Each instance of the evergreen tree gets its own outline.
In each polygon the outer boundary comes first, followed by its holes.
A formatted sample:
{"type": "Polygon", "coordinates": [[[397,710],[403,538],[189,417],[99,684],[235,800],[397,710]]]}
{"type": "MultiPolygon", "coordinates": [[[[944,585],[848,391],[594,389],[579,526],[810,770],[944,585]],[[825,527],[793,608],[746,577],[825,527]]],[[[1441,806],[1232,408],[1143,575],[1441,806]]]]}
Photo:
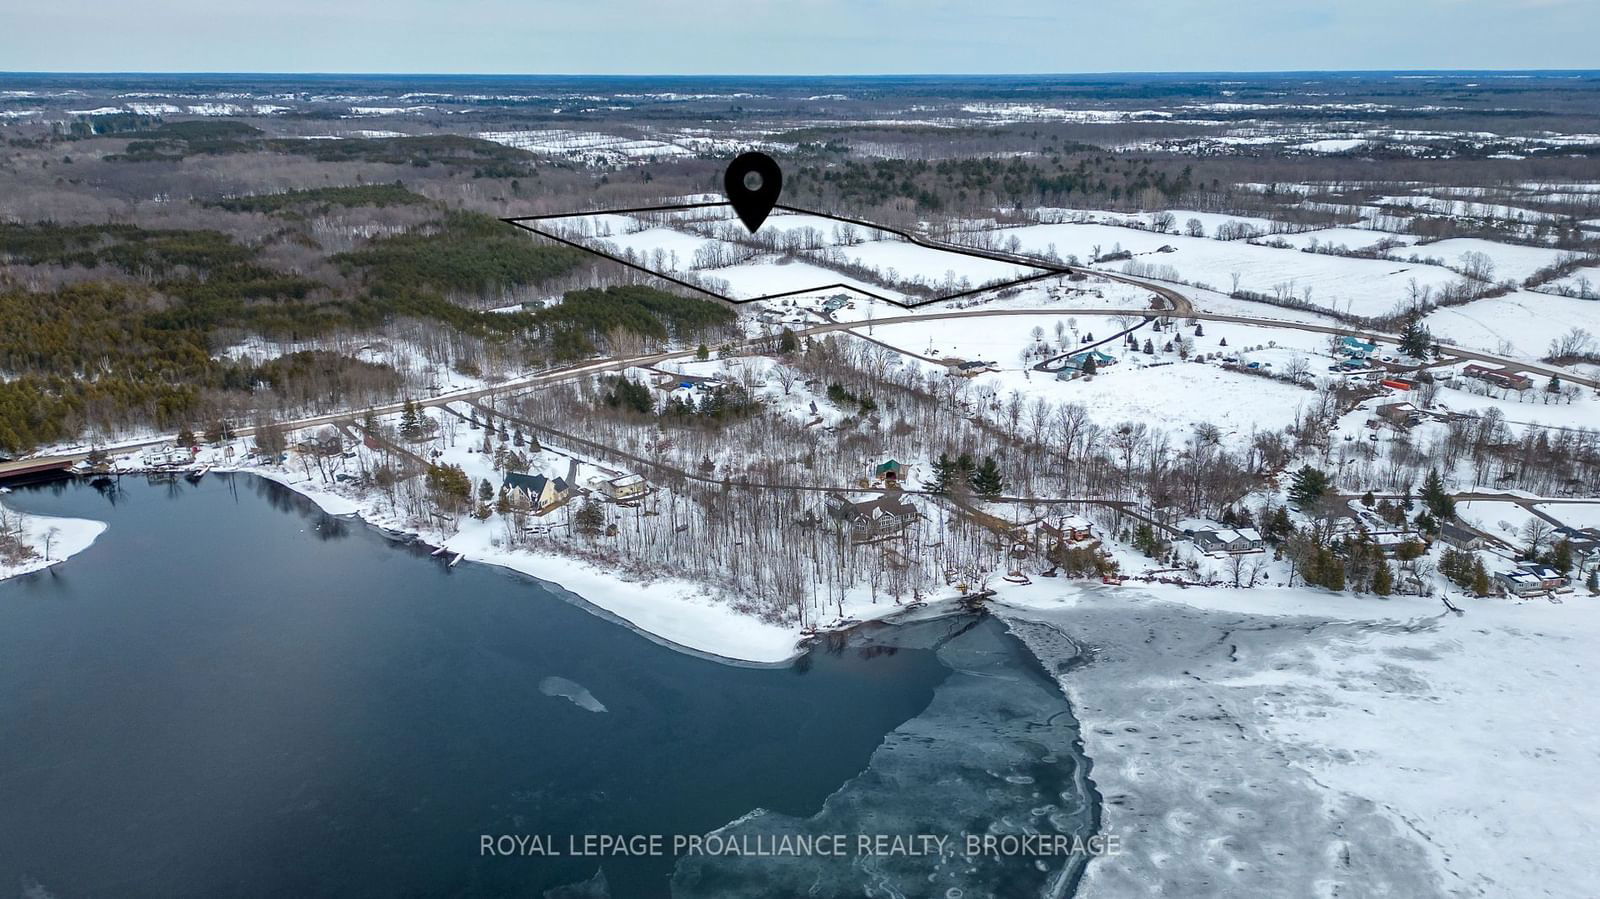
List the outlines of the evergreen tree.
{"type": "Polygon", "coordinates": [[[1362,504],[1368,508],[1373,508],[1376,503],[1376,499],[1372,491],[1368,490],[1364,494],[1361,499],[1362,504]]]}
{"type": "Polygon", "coordinates": [[[1549,565],[1565,575],[1572,571],[1574,564],[1571,543],[1565,538],[1556,543],[1550,554],[1549,565]]]}
{"type": "Polygon", "coordinates": [[[195,446],[197,442],[195,435],[186,425],[177,432],[176,441],[177,446],[185,448],[191,448],[195,446]]]}
{"type": "Polygon", "coordinates": [[[961,480],[965,480],[970,477],[972,473],[976,471],[976,464],[971,455],[965,452],[960,454],[955,463],[955,472],[959,475],[961,480]]]}
{"type": "Polygon", "coordinates": [[[1086,376],[1092,376],[1097,373],[1098,365],[1096,358],[1091,351],[1085,357],[1081,367],[1082,374],[1086,376]]]}
{"type": "Polygon", "coordinates": [[[1319,566],[1323,575],[1323,586],[1336,592],[1345,590],[1345,569],[1341,561],[1330,548],[1324,548],[1320,554],[1319,566]]]}
{"type": "Polygon", "coordinates": [[[1274,509],[1271,514],[1263,516],[1263,534],[1266,539],[1276,541],[1285,539],[1292,535],[1294,530],[1292,522],[1289,516],[1287,507],[1279,506],[1274,509]]]}
{"type": "Polygon", "coordinates": [[[400,434],[407,439],[416,439],[420,434],[420,426],[417,407],[414,402],[408,399],[404,403],[400,427],[400,434]]]}
{"type": "Polygon", "coordinates": [[[986,457],[980,467],[971,475],[970,482],[974,490],[985,497],[994,498],[999,496],[1003,491],[1003,480],[997,464],[992,457],[986,457]]]}
{"type": "Polygon", "coordinates": [[[1200,337],[1204,336],[1204,332],[1202,324],[1196,323],[1194,335],[1196,337],[1200,337]]]}
{"type": "Polygon", "coordinates": [[[705,361],[709,360],[710,352],[706,344],[702,343],[697,346],[695,357],[698,361],[705,361]]]}
{"type": "Polygon", "coordinates": [[[611,408],[625,409],[641,414],[648,414],[654,411],[654,398],[649,389],[643,384],[626,377],[618,377],[613,382],[613,389],[602,397],[604,404],[611,408]]]}
{"type": "Polygon", "coordinates": [[[482,479],[479,486],[478,495],[479,500],[486,503],[493,499],[495,495],[494,489],[487,479],[482,479]]]}
{"type": "Polygon", "coordinates": [[[1418,318],[1412,318],[1402,329],[1399,345],[1400,350],[1406,355],[1419,360],[1427,360],[1432,356],[1433,340],[1431,334],[1418,318]]]}
{"type": "Polygon", "coordinates": [[[796,353],[799,349],[799,343],[796,335],[794,331],[788,328],[784,328],[780,334],[779,345],[779,349],[780,353],[787,355],[796,353]]]}
{"type": "Polygon", "coordinates": [[[574,517],[574,526],[581,535],[592,538],[600,534],[604,527],[605,521],[604,511],[594,500],[589,499],[581,506],[574,517]]]}
{"type": "Polygon", "coordinates": [[[1593,594],[1600,595],[1600,566],[1590,570],[1586,583],[1587,589],[1593,594]]]}
{"type": "Polygon", "coordinates": [[[1490,581],[1489,576],[1481,558],[1474,557],[1472,571],[1471,588],[1474,594],[1480,597],[1487,596],[1490,591],[1490,581]]]}
{"type": "Polygon", "coordinates": [[[1290,501],[1299,507],[1304,508],[1312,506],[1326,494],[1329,486],[1328,473],[1306,464],[1294,474],[1288,494],[1290,501]]]}
{"type": "Polygon", "coordinates": [[[1380,561],[1374,572],[1372,582],[1372,592],[1379,596],[1387,596],[1391,594],[1393,589],[1393,574],[1388,564],[1380,561]]]}
{"type": "Polygon", "coordinates": [[[1455,501],[1445,488],[1437,469],[1430,469],[1420,495],[1425,505],[1432,516],[1440,521],[1448,521],[1455,517],[1455,501]]]}
{"type": "Polygon", "coordinates": [[[955,464],[946,453],[941,453],[938,459],[932,463],[933,480],[932,491],[938,494],[944,494],[948,492],[955,474],[955,464]]]}

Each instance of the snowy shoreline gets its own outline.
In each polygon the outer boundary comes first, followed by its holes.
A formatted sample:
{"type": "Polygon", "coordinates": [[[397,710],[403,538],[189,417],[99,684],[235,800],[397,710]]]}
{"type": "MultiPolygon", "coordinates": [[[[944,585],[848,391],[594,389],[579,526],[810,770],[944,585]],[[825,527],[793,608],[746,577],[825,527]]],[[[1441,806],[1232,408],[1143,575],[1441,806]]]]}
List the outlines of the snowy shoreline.
{"type": "MultiPolygon", "coordinates": [[[[465,561],[489,564],[527,576],[563,593],[566,601],[573,601],[656,642],[693,655],[738,665],[776,666],[786,664],[804,652],[801,628],[770,624],[735,609],[704,586],[682,578],[661,578],[645,583],[602,570],[588,561],[555,553],[505,549],[491,545],[483,533],[463,531],[453,535],[429,534],[407,526],[373,507],[317,487],[286,472],[256,467],[231,469],[275,482],[310,500],[329,515],[350,516],[391,533],[402,533],[422,543],[463,555],[465,561]]],[[[901,607],[886,606],[883,613],[892,614],[901,607]]]]}
{"type": "Polygon", "coordinates": [[[1084,588],[1008,598],[995,610],[1055,675],[1080,723],[1091,778],[1104,799],[1102,832],[1118,834],[1125,853],[1091,862],[1078,895],[1284,896],[1299,895],[1515,896],[1526,883],[1548,884],[1552,895],[1592,895],[1594,882],[1581,851],[1600,831],[1591,785],[1600,774],[1590,660],[1600,648],[1600,608],[1583,601],[1458,600],[1465,614],[1448,614],[1436,600],[1341,597],[1320,590],[1084,588]],[[1485,785],[1466,793],[1458,783],[1485,785]]]}
{"type": "Polygon", "coordinates": [[[50,517],[25,513],[0,503],[0,509],[9,515],[22,515],[24,519],[22,539],[24,543],[35,551],[35,557],[14,566],[0,560],[0,581],[44,570],[60,563],[88,549],[108,526],[105,522],[83,519],[50,517]],[[48,543],[48,558],[45,550],[48,543]]]}

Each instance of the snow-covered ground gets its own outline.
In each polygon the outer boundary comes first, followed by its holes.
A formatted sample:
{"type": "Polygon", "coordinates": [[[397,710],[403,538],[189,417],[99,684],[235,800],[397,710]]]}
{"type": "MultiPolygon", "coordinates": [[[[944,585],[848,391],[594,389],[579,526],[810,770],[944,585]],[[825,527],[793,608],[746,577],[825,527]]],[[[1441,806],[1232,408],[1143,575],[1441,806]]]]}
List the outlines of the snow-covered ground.
{"type": "Polygon", "coordinates": [[[1105,366],[1093,377],[1060,382],[1053,373],[1031,370],[1038,357],[1023,359],[1023,353],[1036,345],[1032,329],[1041,329],[1051,357],[1061,352],[1056,326],[1062,325],[1067,346],[1074,348],[1085,335],[1107,338],[1123,327],[1117,317],[1072,315],[1064,313],[966,318],[865,326],[853,330],[907,352],[934,359],[950,357],[991,362],[997,370],[981,374],[967,382],[977,392],[1003,398],[1014,392],[1055,403],[1071,402],[1084,405],[1095,422],[1108,429],[1127,421],[1148,423],[1184,437],[1201,421],[1217,425],[1227,445],[1246,446],[1256,432],[1282,429],[1313,396],[1311,391],[1282,382],[1196,361],[1183,362],[1175,352],[1161,352],[1166,342],[1181,335],[1194,342],[1196,355],[1220,353],[1284,372],[1299,358],[1313,373],[1325,367],[1327,338],[1316,333],[1205,321],[1203,335],[1194,338],[1192,329],[1180,327],[1177,332],[1136,331],[1142,351],[1130,352],[1119,340],[1100,348],[1119,361],[1105,366]],[[1251,403],[1227,402],[1226,397],[1251,396],[1251,403]],[[1156,353],[1144,354],[1141,346],[1149,338],[1156,353]]]}
{"type": "Polygon", "coordinates": [[[914,298],[901,292],[842,275],[829,269],[809,263],[797,261],[781,262],[769,260],[749,264],[706,270],[702,274],[729,282],[732,297],[751,298],[767,295],[817,289],[818,296],[836,293],[837,289],[819,290],[826,285],[841,284],[861,290],[894,298],[902,302],[915,302],[914,298]]]}
{"type": "Polygon", "coordinates": [[[1474,500],[1457,503],[1457,515],[1461,520],[1503,540],[1514,546],[1526,545],[1521,533],[1528,521],[1537,517],[1518,504],[1507,501],[1474,500]]]}
{"type": "Polygon", "coordinates": [[[107,526],[104,522],[90,520],[42,516],[23,514],[0,504],[0,513],[11,522],[21,520],[20,541],[33,550],[33,557],[14,565],[0,558],[0,580],[38,571],[59,563],[89,548],[107,526]]]}
{"type": "Polygon", "coordinates": [[[1582,328],[1593,334],[1600,334],[1600,302],[1566,297],[1521,289],[1506,295],[1436,310],[1424,320],[1437,339],[1450,344],[1531,359],[1543,358],[1549,351],[1550,342],[1560,338],[1573,328],[1582,328]]]}
{"type": "Polygon", "coordinates": [[[1600,502],[1595,503],[1554,503],[1540,504],[1535,507],[1548,515],[1562,522],[1565,526],[1581,529],[1600,529],[1600,502]]]}
{"type": "Polygon", "coordinates": [[[850,261],[888,273],[892,270],[901,278],[918,277],[931,283],[968,279],[973,287],[992,282],[1015,279],[1041,273],[1039,269],[993,260],[970,257],[925,247],[902,240],[878,240],[840,249],[850,261]]]}
{"type": "MultiPolygon", "coordinates": [[[[1183,280],[1230,292],[1234,273],[1239,275],[1239,289],[1270,295],[1281,292],[1303,299],[1309,288],[1311,304],[1365,316],[1389,313],[1405,299],[1412,279],[1422,286],[1437,288],[1460,279],[1458,275],[1443,267],[1302,252],[1239,241],[1220,241],[1091,224],[1058,224],[1004,229],[998,232],[1002,240],[1017,235],[1026,251],[1043,252],[1051,243],[1062,257],[1072,254],[1086,260],[1093,258],[1096,246],[1104,256],[1119,248],[1133,254],[1136,263],[1173,268],[1183,280]],[[1173,248],[1173,252],[1159,252],[1164,246],[1173,248]]],[[[1120,269],[1124,263],[1111,261],[1107,266],[1120,269]]]]}
{"type": "Polygon", "coordinates": [[[1581,297],[1600,298],[1600,265],[1581,267],[1562,277],[1540,285],[1537,289],[1541,291],[1565,293],[1581,297]]]}
{"type": "Polygon", "coordinates": [[[1550,397],[1539,383],[1525,394],[1506,397],[1484,395],[1454,388],[1476,383],[1459,375],[1452,383],[1456,387],[1442,387],[1436,395],[1434,411],[1450,411],[1482,414],[1489,409],[1497,409],[1508,423],[1578,428],[1593,427],[1600,418],[1600,401],[1592,391],[1582,391],[1572,403],[1560,398],[1547,402],[1550,397]]]}
{"type": "Polygon", "coordinates": [[[1377,230],[1354,228],[1325,228],[1295,233],[1273,234],[1251,241],[1256,243],[1273,244],[1281,242],[1302,250],[1313,248],[1336,249],[1352,252],[1371,247],[1383,240],[1396,241],[1408,245],[1418,240],[1415,236],[1377,230]]]}
{"type": "Polygon", "coordinates": [[[1492,279],[1498,282],[1513,280],[1519,284],[1537,271],[1554,263],[1568,253],[1548,248],[1527,246],[1474,238],[1454,238],[1392,251],[1391,256],[1407,258],[1414,253],[1422,257],[1442,259],[1447,266],[1458,266],[1463,255],[1469,253],[1481,253],[1487,255],[1494,264],[1492,279]]]}
{"type": "Polygon", "coordinates": [[[1464,615],[1446,614],[1437,600],[1360,598],[1311,590],[1144,589],[1041,585],[1008,591],[1001,612],[1050,669],[1068,661],[1088,662],[1056,675],[1073,702],[1103,805],[1103,827],[1120,837],[1125,852],[1091,861],[1081,893],[1085,897],[1484,896],[1592,897],[1600,886],[1586,856],[1599,835],[1600,724],[1593,687],[1600,638],[1600,603],[1586,598],[1564,602],[1455,599],[1464,615]]]}

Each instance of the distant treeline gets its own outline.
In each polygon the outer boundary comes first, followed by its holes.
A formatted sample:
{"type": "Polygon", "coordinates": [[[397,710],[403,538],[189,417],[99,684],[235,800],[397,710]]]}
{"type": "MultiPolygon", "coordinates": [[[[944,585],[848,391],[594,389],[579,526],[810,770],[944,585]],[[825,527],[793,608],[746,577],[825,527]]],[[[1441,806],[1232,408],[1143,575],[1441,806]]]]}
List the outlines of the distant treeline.
{"type": "Polygon", "coordinates": [[[1187,164],[1177,175],[1147,162],[1079,152],[1073,157],[1009,158],[984,157],[940,160],[877,159],[868,161],[846,161],[835,166],[802,166],[792,180],[794,195],[849,208],[881,206],[900,199],[913,200],[921,211],[937,212],[1006,204],[1065,205],[1086,197],[1097,197],[1111,203],[1139,198],[1174,203],[1194,186],[1192,173],[1187,164]]]}
{"type": "Polygon", "coordinates": [[[428,204],[429,200],[405,188],[401,182],[390,184],[379,184],[316,188],[218,199],[205,204],[233,212],[254,212],[270,214],[295,213],[302,214],[324,212],[336,207],[381,207],[428,204]]]}
{"type": "Polygon", "coordinates": [[[436,164],[471,170],[473,177],[514,177],[532,174],[534,155],[525,151],[473,137],[448,134],[383,138],[353,138],[334,140],[313,140],[266,137],[260,129],[242,122],[228,120],[171,122],[143,128],[120,129],[117,125],[141,123],[145,120],[110,116],[97,118],[93,125],[75,125],[63,136],[84,138],[109,134],[130,139],[123,152],[106,156],[108,161],[136,163],[176,161],[193,156],[238,154],[268,151],[304,156],[325,162],[347,161],[427,167],[436,164]]]}

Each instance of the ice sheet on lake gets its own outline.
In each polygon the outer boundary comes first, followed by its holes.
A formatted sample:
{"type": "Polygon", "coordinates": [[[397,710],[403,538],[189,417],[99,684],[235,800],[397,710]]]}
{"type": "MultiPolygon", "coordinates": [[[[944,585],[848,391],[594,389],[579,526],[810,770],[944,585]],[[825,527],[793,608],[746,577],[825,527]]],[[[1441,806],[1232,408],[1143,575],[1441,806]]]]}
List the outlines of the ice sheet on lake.
{"type": "Polygon", "coordinates": [[[1047,858],[970,856],[958,850],[965,833],[1091,835],[1095,830],[1096,804],[1077,745],[1078,729],[1062,693],[997,619],[964,617],[853,635],[846,651],[874,651],[874,640],[899,645],[937,645],[940,659],[953,669],[924,712],[887,735],[863,772],[839,788],[810,819],[757,810],[721,828],[720,837],[748,840],[845,833],[852,844],[844,856],[739,857],[687,856],[679,860],[672,881],[673,897],[778,896],[1064,896],[1085,858],[1071,855],[1047,858]],[[920,856],[860,854],[854,845],[857,834],[949,836],[946,853],[920,856]]]}
{"type": "Polygon", "coordinates": [[[573,681],[557,676],[543,678],[539,686],[540,692],[547,696],[559,696],[586,710],[599,713],[608,711],[606,707],[592,695],[588,689],[573,681]]]}
{"type": "MultiPolygon", "coordinates": [[[[1186,897],[1384,896],[1431,897],[1446,895],[1428,859],[1431,848],[1413,831],[1403,831],[1373,800],[1325,788],[1312,774],[1317,748],[1274,740],[1257,725],[1278,704],[1323,702],[1329,710],[1339,701],[1336,695],[1285,694],[1274,682],[1276,673],[1310,664],[1302,660],[1307,648],[1318,644],[1359,645],[1368,632],[1429,625],[1345,622],[1306,617],[1264,617],[1206,611],[1165,603],[1132,603],[1125,592],[1102,604],[1091,596],[1071,609],[1001,613],[1013,630],[1070,691],[1104,805],[1104,827],[1119,837],[1122,853],[1090,861],[1079,894],[1086,897],[1160,896],[1186,897]],[[1091,661],[1081,665],[1080,646],[1088,646],[1091,661]]],[[[1428,684],[1396,673],[1385,689],[1410,691],[1426,702],[1428,684]]]]}

